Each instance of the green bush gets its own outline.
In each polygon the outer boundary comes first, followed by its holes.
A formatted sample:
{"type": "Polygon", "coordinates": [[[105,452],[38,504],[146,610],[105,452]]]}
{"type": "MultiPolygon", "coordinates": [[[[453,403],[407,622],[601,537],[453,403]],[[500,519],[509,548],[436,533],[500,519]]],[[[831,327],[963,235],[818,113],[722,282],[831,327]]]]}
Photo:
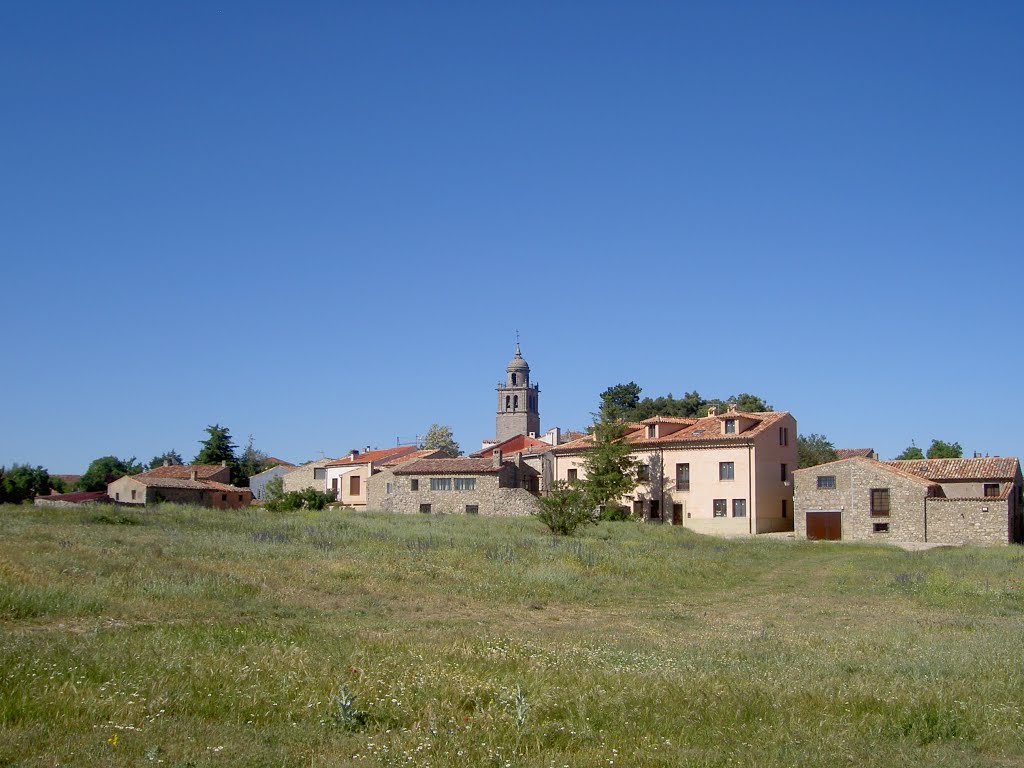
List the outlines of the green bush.
{"type": "Polygon", "coordinates": [[[558,481],[548,495],[538,498],[539,510],[533,514],[548,527],[551,532],[557,535],[570,535],[583,525],[590,523],[596,523],[597,519],[589,503],[586,495],[581,489],[574,487],[563,481],[558,481]]]}

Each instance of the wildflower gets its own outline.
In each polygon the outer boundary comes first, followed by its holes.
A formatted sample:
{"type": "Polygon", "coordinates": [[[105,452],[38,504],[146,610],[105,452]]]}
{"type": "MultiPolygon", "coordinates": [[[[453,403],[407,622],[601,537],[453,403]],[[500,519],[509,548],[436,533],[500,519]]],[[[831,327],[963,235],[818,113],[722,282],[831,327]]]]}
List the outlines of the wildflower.
{"type": "Polygon", "coordinates": [[[115,731],[107,741],[112,746],[116,746],[118,742],[118,735],[115,731]]]}

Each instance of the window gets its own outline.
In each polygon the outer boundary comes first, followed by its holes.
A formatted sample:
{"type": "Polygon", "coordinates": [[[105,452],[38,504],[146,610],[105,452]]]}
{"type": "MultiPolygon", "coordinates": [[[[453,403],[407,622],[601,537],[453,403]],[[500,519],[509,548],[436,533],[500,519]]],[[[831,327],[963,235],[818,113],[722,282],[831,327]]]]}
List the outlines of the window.
{"type": "Polygon", "coordinates": [[[719,479],[722,481],[729,481],[734,480],[734,462],[719,462],[719,479]]]}
{"type": "Polygon", "coordinates": [[[1000,494],[1000,487],[998,483],[984,483],[984,497],[998,497],[1000,494]]]}
{"type": "Polygon", "coordinates": [[[418,491],[419,489],[419,479],[411,479],[410,483],[411,487],[411,491],[418,491]]]}
{"type": "Polygon", "coordinates": [[[640,464],[637,471],[637,478],[638,482],[645,482],[649,481],[650,477],[650,469],[648,465],[644,464],[640,464]]]}
{"type": "Polygon", "coordinates": [[[727,499],[715,499],[713,502],[713,517],[727,517],[727,499]]]}
{"type": "Polygon", "coordinates": [[[452,478],[430,478],[430,491],[448,491],[452,490],[452,478]]]}
{"type": "Polygon", "coordinates": [[[476,478],[454,478],[454,489],[457,491],[471,491],[475,490],[475,484],[476,478]]]}
{"type": "Polygon", "coordinates": [[[427,503],[423,503],[419,505],[419,509],[420,513],[429,514],[432,512],[431,504],[427,503]]]}
{"type": "Polygon", "coordinates": [[[874,533],[889,533],[889,522],[884,522],[882,523],[872,523],[872,529],[874,533]]]}
{"type": "Polygon", "coordinates": [[[511,384],[516,386],[517,382],[517,374],[512,372],[511,377],[511,384]]]}
{"type": "Polygon", "coordinates": [[[657,428],[655,424],[651,424],[647,426],[647,436],[650,440],[657,437],[657,428]]]}
{"type": "Polygon", "coordinates": [[[871,516],[889,516],[890,512],[890,495],[888,487],[883,489],[870,489],[870,512],[871,516]]]}
{"type": "Polygon", "coordinates": [[[244,495],[240,494],[238,496],[238,501],[241,502],[243,501],[243,496],[244,495]]]}
{"type": "Polygon", "coordinates": [[[638,517],[643,517],[643,500],[635,500],[633,503],[633,514],[638,517]]]}
{"type": "Polygon", "coordinates": [[[740,518],[746,517],[746,499],[733,499],[732,504],[732,516],[740,518]]]}
{"type": "Polygon", "coordinates": [[[506,396],[505,402],[505,406],[506,410],[510,409],[511,407],[511,396],[506,396]]]}
{"type": "Polygon", "coordinates": [[[518,409],[519,405],[519,400],[518,395],[514,395],[513,398],[513,410],[518,409]]]}
{"type": "Polygon", "coordinates": [[[338,490],[338,482],[339,482],[337,477],[336,477],[332,479],[332,491],[336,494],[338,490]]]}
{"type": "Polygon", "coordinates": [[[779,427],[779,444],[783,446],[788,446],[788,427],[779,427]]]}
{"type": "Polygon", "coordinates": [[[788,478],[788,465],[784,463],[780,465],[781,467],[781,474],[780,478],[783,483],[787,482],[788,478]]]}
{"type": "Polygon", "coordinates": [[[392,494],[393,492],[393,483],[389,482],[387,483],[386,484],[386,493],[388,494],[392,494]]]}
{"type": "Polygon", "coordinates": [[[351,475],[350,478],[350,485],[349,492],[351,496],[359,496],[361,491],[360,484],[361,479],[359,475],[351,475]]]}
{"type": "Polygon", "coordinates": [[[650,502],[650,518],[654,520],[660,520],[661,516],[660,501],[653,498],[650,502]]]}
{"type": "Polygon", "coordinates": [[[465,510],[466,514],[475,515],[479,513],[479,509],[478,505],[466,505],[465,510]]]}
{"type": "Polygon", "coordinates": [[[817,476],[817,489],[835,489],[836,485],[836,481],[835,476],[817,476]]]}
{"type": "Polygon", "coordinates": [[[227,494],[222,494],[222,502],[226,502],[227,500],[227,494]]]}
{"type": "Polygon", "coordinates": [[[781,517],[786,519],[787,515],[787,500],[783,499],[781,502],[781,517]]]}
{"type": "Polygon", "coordinates": [[[736,419],[725,419],[725,434],[736,434],[736,429],[737,423],[736,419]]]}
{"type": "Polygon", "coordinates": [[[133,489],[131,492],[131,497],[134,501],[136,498],[137,491],[133,489]]]}
{"type": "Polygon", "coordinates": [[[690,487],[690,467],[688,463],[680,463],[676,465],[676,490],[683,491],[689,491],[690,487]]]}
{"type": "Polygon", "coordinates": [[[115,500],[118,501],[120,496],[119,492],[116,492],[115,495],[115,500]]]}
{"type": "Polygon", "coordinates": [[[567,479],[570,483],[578,481],[578,471],[575,467],[567,470],[567,479]]]}

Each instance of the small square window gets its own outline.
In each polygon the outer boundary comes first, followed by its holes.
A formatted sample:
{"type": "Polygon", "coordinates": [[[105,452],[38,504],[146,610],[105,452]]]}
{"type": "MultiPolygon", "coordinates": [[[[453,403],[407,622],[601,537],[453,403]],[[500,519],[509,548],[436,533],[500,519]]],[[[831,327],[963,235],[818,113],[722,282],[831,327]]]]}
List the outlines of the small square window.
{"type": "Polygon", "coordinates": [[[649,466],[645,464],[641,464],[638,468],[637,473],[637,478],[638,482],[648,482],[650,478],[650,470],[649,466]]]}
{"type": "Polygon", "coordinates": [[[418,479],[413,478],[410,482],[412,491],[418,491],[419,489],[419,479],[418,479]]]}
{"type": "Polygon", "coordinates": [[[736,432],[737,423],[736,419],[726,419],[725,422],[725,430],[724,430],[726,434],[735,434],[736,432]]]}
{"type": "Polygon", "coordinates": [[[734,480],[734,462],[720,462],[719,467],[720,465],[719,479],[723,481],[734,480]]]}
{"type": "Polygon", "coordinates": [[[884,522],[882,523],[872,523],[872,529],[874,533],[889,533],[889,522],[884,522]]]}
{"type": "Polygon", "coordinates": [[[835,489],[836,485],[836,480],[835,476],[817,476],[817,489],[835,489]]]}
{"type": "Polygon", "coordinates": [[[430,514],[432,510],[432,505],[428,503],[424,503],[419,505],[419,509],[420,513],[430,514]]]}
{"type": "Polygon", "coordinates": [[[746,499],[733,499],[733,517],[737,517],[741,518],[746,517],[746,499]]]}
{"type": "Polygon", "coordinates": [[[479,505],[466,505],[465,510],[466,514],[475,515],[479,513],[479,505]]]}
{"type": "Polygon", "coordinates": [[[1000,494],[1000,485],[997,483],[984,483],[984,497],[998,497],[1000,494]]]}
{"type": "Polygon", "coordinates": [[[567,470],[567,478],[568,482],[573,483],[578,480],[578,470],[575,468],[571,468],[567,470]]]}
{"type": "Polygon", "coordinates": [[[889,516],[890,512],[890,495],[888,487],[883,489],[870,489],[870,512],[871,516],[889,516]]]}
{"type": "Polygon", "coordinates": [[[713,517],[727,517],[727,499],[715,499],[713,502],[713,517]]]}

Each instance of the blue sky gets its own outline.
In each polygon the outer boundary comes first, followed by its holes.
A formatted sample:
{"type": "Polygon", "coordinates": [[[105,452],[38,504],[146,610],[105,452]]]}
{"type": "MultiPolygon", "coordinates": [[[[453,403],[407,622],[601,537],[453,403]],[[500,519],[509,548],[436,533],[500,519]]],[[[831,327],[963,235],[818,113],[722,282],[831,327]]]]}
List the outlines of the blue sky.
{"type": "Polygon", "coordinates": [[[0,5],[0,263],[4,338],[0,462],[42,464],[54,472],[79,472],[101,455],[151,457],[172,447],[191,459],[208,424],[226,424],[240,445],[251,434],[259,448],[294,462],[422,434],[433,421],[450,425],[465,449],[494,434],[495,386],[514,350],[516,330],[541,389],[541,427],[583,428],[606,386],[634,380],[647,395],[756,393],[841,447],[873,446],[885,457],[938,437],[984,453],[1019,455],[1024,417],[1013,410],[1021,375],[1018,311],[1024,239],[1024,5],[1015,2],[709,3],[40,3],[0,5]]]}

